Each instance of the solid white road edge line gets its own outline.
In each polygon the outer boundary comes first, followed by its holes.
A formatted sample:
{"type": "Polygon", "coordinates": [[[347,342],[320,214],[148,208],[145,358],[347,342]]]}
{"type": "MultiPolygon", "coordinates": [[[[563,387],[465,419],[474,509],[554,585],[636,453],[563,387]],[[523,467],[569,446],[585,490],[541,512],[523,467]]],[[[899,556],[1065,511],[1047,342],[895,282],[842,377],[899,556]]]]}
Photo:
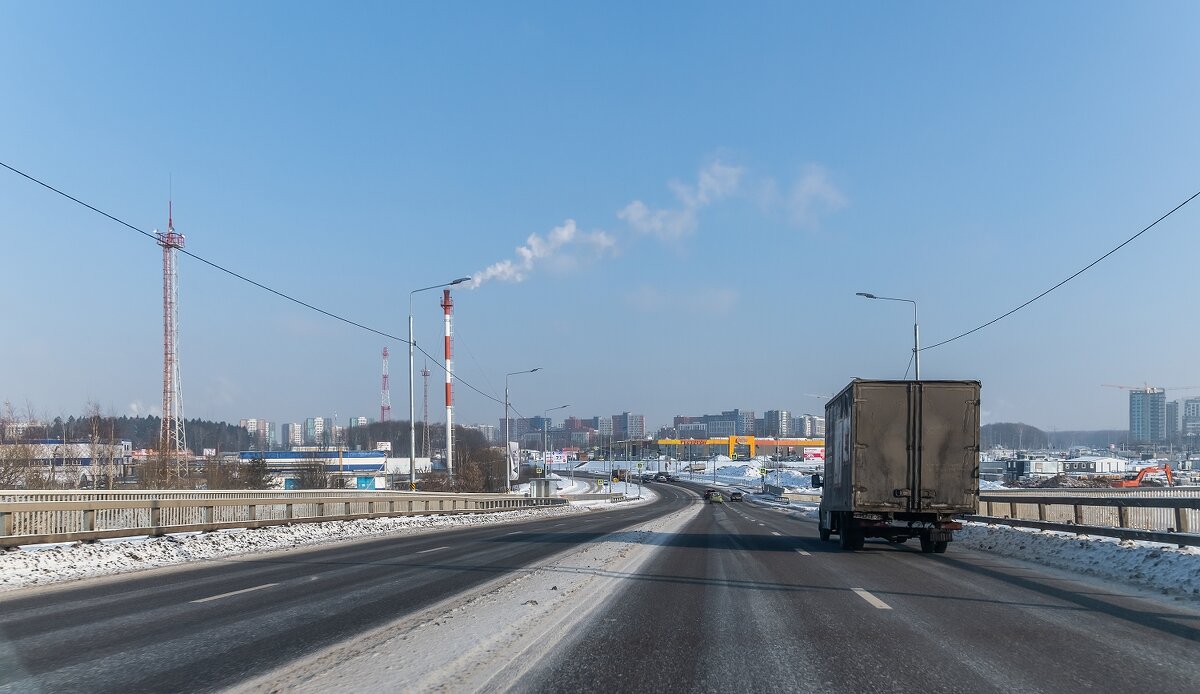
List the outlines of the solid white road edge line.
{"type": "Polygon", "coordinates": [[[191,601],[191,603],[202,603],[236,595],[250,592],[279,585],[278,583],[270,583],[248,588],[229,592],[191,601]]]}
{"type": "Polygon", "coordinates": [[[878,609],[892,609],[889,605],[873,595],[864,589],[857,588],[850,589],[867,602],[878,609]]]}

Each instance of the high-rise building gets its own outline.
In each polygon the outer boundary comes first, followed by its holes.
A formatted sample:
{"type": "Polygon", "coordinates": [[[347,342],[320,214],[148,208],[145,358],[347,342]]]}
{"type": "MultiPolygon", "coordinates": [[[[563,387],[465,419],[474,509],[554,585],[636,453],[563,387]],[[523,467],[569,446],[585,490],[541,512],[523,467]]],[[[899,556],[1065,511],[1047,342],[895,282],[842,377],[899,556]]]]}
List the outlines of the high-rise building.
{"type": "Polygon", "coordinates": [[[1147,443],[1154,444],[1164,442],[1167,436],[1167,419],[1165,390],[1161,388],[1147,387],[1129,391],[1129,425],[1131,441],[1135,443],[1147,443]]]}
{"type": "Polygon", "coordinates": [[[1200,398],[1188,398],[1183,401],[1182,406],[1182,422],[1181,433],[1185,440],[1192,442],[1200,441],[1200,398]]]}
{"type": "Polygon", "coordinates": [[[613,415],[611,418],[613,430],[613,436],[618,440],[632,440],[645,438],[645,427],[644,416],[627,412],[617,415],[613,415]]]}
{"type": "Polygon", "coordinates": [[[304,426],[304,445],[326,446],[334,444],[334,423],[332,418],[324,417],[306,418],[304,426]]]}
{"type": "Polygon", "coordinates": [[[255,451],[268,451],[273,449],[277,446],[276,433],[276,428],[274,423],[264,419],[251,418],[239,420],[239,426],[245,430],[250,438],[251,444],[255,451]]]}
{"type": "Polygon", "coordinates": [[[799,417],[792,418],[793,436],[809,438],[822,438],[825,434],[825,417],[806,414],[799,417]]]}
{"type": "Polygon", "coordinates": [[[299,423],[283,423],[282,442],[285,447],[292,448],[304,445],[304,435],[303,426],[299,423]]]}
{"type": "Polygon", "coordinates": [[[772,410],[764,412],[764,420],[765,430],[761,433],[765,436],[783,438],[791,436],[791,417],[790,412],[783,410],[772,410]]]}
{"type": "Polygon", "coordinates": [[[1180,401],[1176,400],[1167,402],[1165,411],[1166,417],[1166,442],[1175,442],[1179,440],[1180,434],[1180,421],[1181,405],[1180,401]]]}

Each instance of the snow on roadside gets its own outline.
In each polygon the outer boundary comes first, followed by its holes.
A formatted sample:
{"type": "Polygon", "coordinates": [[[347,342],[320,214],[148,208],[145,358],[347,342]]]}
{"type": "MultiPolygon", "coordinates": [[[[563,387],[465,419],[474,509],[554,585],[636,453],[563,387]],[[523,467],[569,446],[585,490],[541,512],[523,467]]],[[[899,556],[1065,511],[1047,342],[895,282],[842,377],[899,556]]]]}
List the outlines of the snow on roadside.
{"type": "Polygon", "coordinates": [[[592,511],[594,506],[570,505],[489,513],[442,516],[413,516],[272,526],[256,529],[237,529],[204,534],[186,533],[155,538],[125,538],[94,543],[64,543],[26,546],[16,550],[0,551],[0,592],[21,588],[185,563],[193,561],[222,559],[244,554],[297,548],[331,542],[398,534],[415,534],[438,529],[520,521],[535,518],[592,511]]]}
{"type": "Polygon", "coordinates": [[[955,543],[969,548],[1150,588],[1163,593],[1200,597],[1200,548],[1169,545],[1097,536],[1078,536],[1074,534],[971,522],[955,534],[955,543]]]}

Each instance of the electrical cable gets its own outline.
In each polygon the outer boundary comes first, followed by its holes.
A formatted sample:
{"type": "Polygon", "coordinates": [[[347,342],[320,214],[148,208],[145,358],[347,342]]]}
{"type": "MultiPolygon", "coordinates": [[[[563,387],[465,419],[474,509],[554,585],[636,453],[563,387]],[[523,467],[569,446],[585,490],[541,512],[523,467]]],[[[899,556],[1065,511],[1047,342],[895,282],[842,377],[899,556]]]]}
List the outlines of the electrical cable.
{"type": "MultiPolygon", "coordinates": [[[[270,287],[223,266],[182,248],[176,248],[179,252],[205,265],[284,299],[333,319],[374,334],[407,345],[408,340],[368,326],[323,309],[283,292],[270,287]]],[[[61,190],[0,160],[0,166],[92,211],[158,243],[158,237],[61,190]]],[[[503,401],[480,390],[468,382],[456,376],[455,380],[489,400],[499,403],[503,401]]],[[[427,357],[442,370],[446,370],[446,366],[420,347],[414,344],[415,348],[427,357]]]]}
{"type": "Polygon", "coordinates": [[[1011,315],[1031,304],[1067,283],[1099,263],[1139,237],[1189,203],[1200,195],[1199,190],[1175,207],[1135,234],[1073,274],[1013,309],[979,326],[953,337],[922,348],[920,352],[936,348],[957,340],[990,326],[1011,315]]]}

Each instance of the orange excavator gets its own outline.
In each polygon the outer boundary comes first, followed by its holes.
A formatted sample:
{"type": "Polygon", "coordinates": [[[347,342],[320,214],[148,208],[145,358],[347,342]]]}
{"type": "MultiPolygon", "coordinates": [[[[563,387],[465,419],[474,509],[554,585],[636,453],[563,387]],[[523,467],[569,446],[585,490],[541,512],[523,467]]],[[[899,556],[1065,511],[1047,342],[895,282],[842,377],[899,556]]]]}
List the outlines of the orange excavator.
{"type": "Polygon", "coordinates": [[[1150,473],[1159,472],[1165,474],[1168,486],[1174,486],[1172,471],[1170,465],[1165,463],[1160,466],[1148,467],[1141,469],[1135,477],[1136,478],[1112,481],[1111,487],[1116,488],[1129,488],[1142,486],[1143,478],[1150,473]]]}

